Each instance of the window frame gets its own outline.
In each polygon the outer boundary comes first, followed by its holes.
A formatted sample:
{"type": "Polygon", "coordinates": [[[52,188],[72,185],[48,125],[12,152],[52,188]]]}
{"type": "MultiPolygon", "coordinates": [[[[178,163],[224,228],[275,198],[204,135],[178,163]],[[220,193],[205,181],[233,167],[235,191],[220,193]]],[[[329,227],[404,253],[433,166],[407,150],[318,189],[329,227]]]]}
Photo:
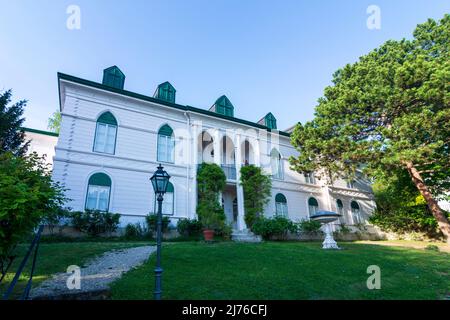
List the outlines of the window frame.
{"type": "Polygon", "coordinates": [[[317,213],[319,210],[319,203],[315,197],[309,197],[308,200],[308,208],[309,218],[313,215],[317,213]],[[311,199],[314,199],[317,204],[318,205],[311,205],[310,202],[311,199]],[[313,207],[317,209],[314,209],[314,213],[312,215],[311,212],[311,208],[313,207]]]}
{"type": "MultiPolygon", "coordinates": [[[[97,173],[92,173],[89,177],[87,184],[85,200],[85,202],[84,206],[85,210],[99,211],[104,212],[109,212],[110,204],[111,200],[112,186],[112,181],[111,177],[107,174],[103,172],[95,172],[97,173]],[[106,210],[96,209],[98,208],[92,209],[88,208],[89,191],[91,186],[94,187],[104,188],[108,188],[108,193],[107,206],[106,210]],[[109,180],[109,185],[101,185],[92,183],[91,185],[90,181],[94,175],[95,176],[97,174],[101,174],[106,176],[109,180]]],[[[97,197],[96,201],[98,206],[99,201],[99,197],[97,197]]]]}
{"type": "Polygon", "coordinates": [[[157,137],[157,153],[156,158],[158,162],[169,163],[174,164],[175,162],[175,136],[174,136],[172,127],[167,124],[165,124],[158,130],[157,137]],[[162,147],[160,143],[160,138],[164,138],[165,140],[165,153],[166,159],[161,159],[160,156],[161,147],[162,147]],[[166,126],[168,127],[172,130],[172,134],[170,136],[166,134],[161,134],[161,129],[166,126]],[[171,146],[172,147],[170,155],[170,160],[168,157],[169,141],[171,146]]]}
{"type": "Polygon", "coordinates": [[[288,211],[287,198],[281,193],[277,193],[275,197],[275,215],[277,216],[288,217],[288,211]],[[284,201],[277,201],[277,197],[280,195],[282,196],[284,201]],[[280,209],[282,210],[279,210],[280,209]]]}
{"type": "Polygon", "coordinates": [[[279,151],[275,148],[271,150],[270,157],[271,169],[273,172],[274,166],[273,162],[275,158],[275,160],[277,163],[278,164],[277,169],[275,175],[272,171],[272,175],[271,175],[273,179],[282,180],[284,180],[284,172],[283,168],[282,157],[279,151]],[[277,155],[276,157],[273,156],[275,151],[277,155]]]}
{"type": "Polygon", "coordinates": [[[97,119],[96,123],[96,127],[94,135],[94,139],[93,143],[92,152],[106,154],[115,155],[117,141],[118,131],[118,125],[117,120],[111,112],[107,111],[101,114],[97,119]],[[97,150],[97,143],[98,139],[97,135],[99,131],[99,125],[101,124],[106,126],[105,137],[105,142],[103,147],[104,151],[97,150]],[[115,131],[114,136],[114,141],[113,148],[112,152],[109,152],[105,151],[107,145],[108,137],[108,133],[110,128],[114,128],[115,131]],[[105,114],[109,112],[114,119],[116,123],[117,124],[113,124],[109,123],[99,120],[105,114]]]}

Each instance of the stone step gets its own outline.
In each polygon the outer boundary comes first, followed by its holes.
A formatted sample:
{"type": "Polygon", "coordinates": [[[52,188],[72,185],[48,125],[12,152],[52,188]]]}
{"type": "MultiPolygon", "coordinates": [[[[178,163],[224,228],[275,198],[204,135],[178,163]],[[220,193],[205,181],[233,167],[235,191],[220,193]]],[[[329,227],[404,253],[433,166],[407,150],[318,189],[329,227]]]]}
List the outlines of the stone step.
{"type": "Polygon", "coordinates": [[[242,231],[233,231],[233,232],[231,237],[233,241],[240,242],[250,242],[254,243],[261,242],[262,240],[261,236],[257,235],[256,235],[250,231],[246,230],[242,231]]]}

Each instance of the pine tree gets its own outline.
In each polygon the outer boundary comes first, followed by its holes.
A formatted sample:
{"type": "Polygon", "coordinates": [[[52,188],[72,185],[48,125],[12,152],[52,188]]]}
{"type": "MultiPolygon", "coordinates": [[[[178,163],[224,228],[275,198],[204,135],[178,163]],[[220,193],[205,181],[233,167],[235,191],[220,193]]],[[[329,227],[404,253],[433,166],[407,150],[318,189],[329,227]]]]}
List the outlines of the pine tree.
{"type": "Polygon", "coordinates": [[[315,110],[315,117],[313,121],[297,125],[291,137],[293,145],[300,151],[299,156],[291,159],[292,166],[299,172],[316,170],[321,168],[336,175],[353,176],[358,169],[363,169],[369,176],[381,169],[387,174],[401,170],[406,170],[415,186],[425,200],[440,228],[450,244],[450,223],[436,201],[437,196],[445,194],[450,188],[450,32],[450,15],[446,14],[440,23],[430,19],[425,23],[417,26],[412,40],[388,41],[379,48],[360,58],[358,62],[347,65],[333,75],[333,84],[325,89],[324,94],[315,110]]]}
{"type": "Polygon", "coordinates": [[[27,102],[24,100],[18,102],[8,107],[8,105],[11,101],[12,91],[8,90],[0,94],[0,153],[10,152],[16,156],[23,156],[28,149],[29,141],[25,141],[25,134],[21,127],[25,119],[22,116],[27,102]]]}

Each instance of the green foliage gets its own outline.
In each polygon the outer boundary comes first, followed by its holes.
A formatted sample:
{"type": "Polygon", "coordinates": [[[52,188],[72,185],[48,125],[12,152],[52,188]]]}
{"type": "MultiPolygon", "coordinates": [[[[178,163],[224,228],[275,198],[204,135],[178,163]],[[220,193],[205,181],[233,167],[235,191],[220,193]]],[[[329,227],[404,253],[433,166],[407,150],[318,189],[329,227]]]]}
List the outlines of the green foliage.
{"type": "Polygon", "coordinates": [[[253,225],[253,230],[252,230],[255,234],[260,235],[267,240],[275,237],[279,239],[285,239],[289,233],[294,233],[298,232],[298,227],[295,223],[288,219],[284,217],[280,216],[276,216],[272,218],[258,217],[253,225]]]}
{"type": "Polygon", "coordinates": [[[58,133],[60,132],[61,120],[61,115],[60,111],[56,110],[48,120],[48,129],[56,133],[58,133]]]}
{"type": "MultiPolygon", "coordinates": [[[[388,41],[368,54],[363,56],[356,62],[338,70],[333,76],[333,85],[324,89],[324,94],[315,110],[315,119],[302,125],[298,123],[291,136],[292,143],[299,151],[299,156],[289,159],[294,169],[301,172],[323,169],[333,177],[340,176],[354,177],[359,169],[372,176],[378,169],[388,174],[406,168],[415,179],[416,188],[426,194],[428,189],[435,195],[443,194],[450,189],[450,122],[450,54],[450,15],[446,14],[440,23],[430,19],[423,24],[416,27],[413,40],[388,41]]],[[[450,232],[450,223],[435,209],[433,214],[442,220],[441,230],[446,233],[450,232]]],[[[428,199],[430,208],[436,208],[432,199],[428,199]]]]}
{"type": "Polygon", "coordinates": [[[224,226],[226,217],[223,209],[221,205],[217,201],[213,201],[205,199],[204,200],[200,200],[197,206],[197,214],[202,225],[204,229],[209,230],[221,230],[224,226]]]}
{"type": "Polygon", "coordinates": [[[406,170],[399,170],[388,175],[379,172],[373,186],[377,207],[374,213],[369,219],[371,223],[378,226],[384,231],[389,231],[401,233],[418,232],[424,233],[429,237],[437,238],[442,236],[439,231],[437,222],[422,197],[413,184],[406,170]]]}
{"type": "Polygon", "coordinates": [[[195,236],[200,234],[202,230],[202,226],[201,222],[195,219],[180,219],[177,224],[177,230],[180,235],[186,237],[195,236]]]}
{"type": "MultiPolygon", "coordinates": [[[[157,228],[157,214],[150,213],[150,214],[146,216],[146,223],[149,231],[153,233],[154,232],[156,232],[157,228]]],[[[163,233],[168,231],[170,222],[170,218],[166,216],[162,216],[162,231],[163,233]]]]}
{"type": "Polygon", "coordinates": [[[225,224],[225,216],[224,211],[219,202],[219,193],[224,190],[226,183],[226,177],[222,169],[216,164],[202,163],[197,173],[198,193],[199,200],[197,206],[197,214],[200,222],[204,229],[209,229],[218,231],[224,228],[225,224]]]}
{"type": "Polygon", "coordinates": [[[78,211],[70,213],[71,219],[71,223],[73,227],[82,232],[86,233],[90,236],[94,237],[103,234],[107,233],[111,233],[117,230],[119,223],[120,218],[120,214],[100,211],[96,210],[86,210],[83,212],[78,211]]]}
{"type": "Polygon", "coordinates": [[[347,234],[351,232],[351,230],[346,224],[342,222],[342,223],[339,224],[339,228],[338,232],[343,234],[347,234]]]}
{"type": "Polygon", "coordinates": [[[141,240],[146,238],[150,238],[151,234],[151,233],[148,232],[147,228],[140,223],[139,222],[134,224],[128,223],[125,227],[124,238],[128,240],[141,240]]]}
{"type": "Polygon", "coordinates": [[[8,107],[8,105],[11,101],[12,91],[8,90],[0,94],[0,153],[9,152],[16,156],[23,156],[26,152],[28,148],[29,142],[25,142],[25,134],[21,127],[25,119],[22,116],[27,102],[24,100],[18,102],[8,107]]]}
{"type": "Polygon", "coordinates": [[[8,256],[17,243],[32,232],[41,223],[43,219],[57,212],[67,199],[64,197],[64,190],[59,184],[52,181],[48,165],[35,153],[28,156],[19,157],[15,156],[10,152],[0,153],[0,262],[8,256]]]}
{"type": "Polygon", "coordinates": [[[432,244],[428,245],[425,248],[425,250],[437,252],[440,252],[440,250],[438,246],[434,245],[430,245],[432,244]]]}
{"type": "Polygon", "coordinates": [[[200,199],[209,200],[207,199],[217,198],[219,193],[223,191],[225,187],[226,183],[226,176],[221,167],[216,164],[202,163],[197,173],[198,193],[200,199]]]}
{"type": "Polygon", "coordinates": [[[306,220],[306,219],[299,222],[299,228],[301,232],[310,233],[319,233],[321,232],[320,227],[321,229],[321,224],[319,221],[313,220],[306,220]]]}
{"type": "Polygon", "coordinates": [[[242,166],[240,172],[240,182],[243,187],[244,195],[245,222],[249,228],[253,231],[253,225],[257,219],[261,216],[264,210],[264,206],[268,203],[271,193],[271,180],[269,176],[264,174],[261,168],[253,165],[242,166]]]}
{"type": "Polygon", "coordinates": [[[66,218],[70,218],[70,214],[71,208],[66,208],[60,207],[55,210],[50,212],[45,216],[41,222],[44,226],[45,224],[49,229],[52,234],[54,229],[57,226],[61,226],[61,221],[66,218]]]}

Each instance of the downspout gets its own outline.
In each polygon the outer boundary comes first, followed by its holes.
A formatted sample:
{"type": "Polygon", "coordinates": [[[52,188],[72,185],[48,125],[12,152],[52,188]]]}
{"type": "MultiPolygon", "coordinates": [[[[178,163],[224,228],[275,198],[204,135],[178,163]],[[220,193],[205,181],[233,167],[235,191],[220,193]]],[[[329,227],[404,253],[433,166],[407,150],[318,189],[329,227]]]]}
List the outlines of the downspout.
{"type": "Polygon", "coordinates": [[[190,113],[186,111],[185,110],[184,115],[186,118],[187,129],[188,135],[188,151],[187,149],[188,154],[186,168],[186,187],[187,193],[186,202],[187,218],[190,219],[190,203],[189,199],[191,194],[190,195],[189,188],[189,181],[191,162],[191,119],[189,114],[190,113]]]}

